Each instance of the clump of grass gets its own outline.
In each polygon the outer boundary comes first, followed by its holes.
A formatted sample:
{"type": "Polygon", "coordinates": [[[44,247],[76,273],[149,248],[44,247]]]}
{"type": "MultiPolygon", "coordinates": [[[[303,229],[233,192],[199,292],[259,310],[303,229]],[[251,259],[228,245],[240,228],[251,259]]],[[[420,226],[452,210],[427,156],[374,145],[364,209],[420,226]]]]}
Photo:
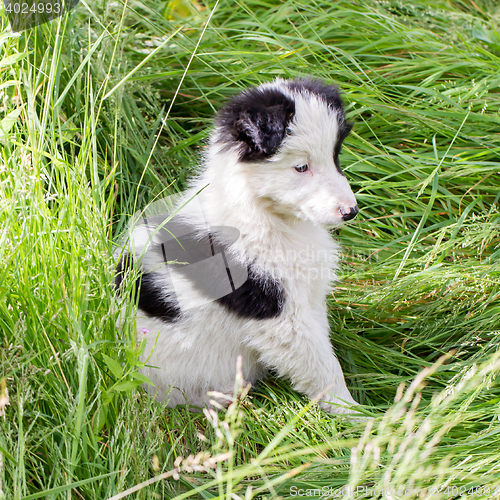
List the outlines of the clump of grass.
{"type": "Polygon", "coordinates": [[[73,15],[20,34],[11,34],[3,17],[0,64],[0,379],[4,379],[10,403],[0,421],[0,494],[10,498],[108,498],[177,468],[176,476],[138,489],[135,498],[239,498],[291,496],[376,498],[394,490],[401,499],[417,496],[491,498],[500,484],[498,358],[499,334],[499,144],[498,137],[500,42],[493,1],[415,0],[312,2],[290,0],[274,5],[256,0],[200,5],[186,1],[184,9],[171,2],[154,3],[149,0],[123,4],[103,2],[92,6],[81,5],[73,15]],[[228,96],[242,88],[276,77],[312,75],[341,85],[354,128],[341,159],[362,210],[357,221],[337,233],[344,249],[343,279],[329,300],[333,341],[353,392],[376,419],[364,424],[326,415],[290,389],[286,381],[269,378],[224,414],[194,414],[186,408],[166,409],[140,390],[140,341],[131,327],[115,330],[119,310],[114,296],[112,246],[130,215],[159,195],[180,190],[196,164],[213,113],[228,96]],[[201,454],[228,457],[205,470],[179,468],[179,459],[201,454]]]}

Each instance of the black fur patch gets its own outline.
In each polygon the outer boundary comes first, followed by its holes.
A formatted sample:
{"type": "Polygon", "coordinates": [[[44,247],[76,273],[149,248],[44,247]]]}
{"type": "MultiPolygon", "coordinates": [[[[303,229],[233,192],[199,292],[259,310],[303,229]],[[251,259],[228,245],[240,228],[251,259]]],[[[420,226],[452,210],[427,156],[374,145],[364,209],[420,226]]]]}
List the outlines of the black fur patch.
{"type": "Polygon", "coordinates": [[[262,320],[274,318],[279,316],[283,309],[285,301],[285,294],[281,283],[269,276],[257,275],[249,264],[248,271],[248,279],[243,285],[230,294],[218,300],[218,302],[230,311],[243,318],[262,320]]]}
{"type": "Polygon", "coordinates": [[[158,277],[153,273],[143,273],[140,280],[136,284],[138,287],[140,282],[140,292],[138,305],[141,310],[151,317],[155,317],[170,322],[180,317],[181,311],[177,303],[170,295],[168,300],[165,300],[164,289],[158,283],[158,277]]]}
{"type": "MultiPolygon", "coordinates": [[[[160,285],[158,280],[159,276],[154,273],[141,273],[135,283],[135,288],[136,298],[138,294],[138,307],[150,317],[156,317],[164,321],[171,322],[180,317],[181,312],[176,299],[171,295],[166,299],[164,288],[160,285]]],[[[134,266],[133,257],[129,254],[125,254],[119,262],[116,269],[115,284],[119,291],[123,280],[127,271],[132,270],[134,266]]]]}
{"type": "Polygon", "coordinates": [[[286,134],[288,126],[295,112],[295,103],[278,90],[274,89],[263,90],[258,88],[252,88],[235,97],[226,107],[221,110],[217,118],[217,125],[222,129],[223,143],[230,141],[238,144],[240,153],[240,161],[249,161],[262,160],[270,157],[277,152],[286,134]]]}
{"type": "Polygon", "coordinates": [[[288,83],[288,87],[292,90],[297,92],[306,91],[311,94],[316,96],[322,100],[332,109],[337,110],[343,113],[343,102],[338,88],[334,85],[322,83],[322,81],[308,78],[298,78],[288,83]]]}

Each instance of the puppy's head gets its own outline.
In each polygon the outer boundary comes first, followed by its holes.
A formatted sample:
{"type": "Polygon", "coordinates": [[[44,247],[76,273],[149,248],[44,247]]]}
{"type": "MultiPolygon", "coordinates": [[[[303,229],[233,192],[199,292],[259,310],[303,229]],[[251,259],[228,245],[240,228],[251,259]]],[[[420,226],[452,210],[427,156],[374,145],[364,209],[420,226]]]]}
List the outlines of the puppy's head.
{"type": "Polygon", "coordinates": [[[338,226],[355,217],[358,211],[355,197],[340,167],[339,157],[342,143],[352,128],[346,121],[341,98],[337,88],[315,80],[298,79],[291,81],[278,80],[246,91],[236,97],[219,113],[216,124],[217,142],[237,152],[241,169],[245,174],[247,183],[258,197],[268,202],[271,209],[286,215],[291,215],[318,224],[338,226]]]}

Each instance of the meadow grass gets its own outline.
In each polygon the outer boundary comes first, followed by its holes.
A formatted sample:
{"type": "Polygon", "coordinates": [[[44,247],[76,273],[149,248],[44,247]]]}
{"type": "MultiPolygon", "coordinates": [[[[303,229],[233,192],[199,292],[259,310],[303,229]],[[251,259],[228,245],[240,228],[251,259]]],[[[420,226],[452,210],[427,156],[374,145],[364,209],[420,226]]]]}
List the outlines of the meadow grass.
{"type": "Polygon", "coordinates": [[[498,386],[500,330],[499,208],[500,190],[500,55],[499,8],[494,0],[283,1],[243,0],[215,3],[131,1],[82,3],[71,15],[19,34],[11,33],[4,16],[0,41],[0,380],[0,491],[0,498],[105,499],[138,485],[128,498],[258,498],[303,497],[380,498],[392,491],[392,498],[496,498],[500,496],[500,390],[498,386]],[[342,279],[328,300],[334,345],[353,395],[374,418],[362,423],[326,414],[292,390],[286,381],[270,377],[225,413],[193,413],[183,407],[169,409],[151,399],[140,387],[140,342],[130,325],[117,332],[112,249],[129,216],[156,198],[181,190],[198,162],[214,111],[231,95],[245,87],[278,77],[313,75],[341,86],[353,128],[340,159],[360,204],[359,218],[336,233],[343,249],[342,279]]]}

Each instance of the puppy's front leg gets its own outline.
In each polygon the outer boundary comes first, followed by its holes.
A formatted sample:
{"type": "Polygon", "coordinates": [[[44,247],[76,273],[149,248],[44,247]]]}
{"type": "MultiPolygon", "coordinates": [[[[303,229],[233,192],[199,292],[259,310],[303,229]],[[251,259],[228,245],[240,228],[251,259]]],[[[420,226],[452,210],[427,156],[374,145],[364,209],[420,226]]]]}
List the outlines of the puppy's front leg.
{"type": "Polygon", "coordinates": [[[261,362],[267,366],[276,369],[279,375],[290,379],[295,390],[303,393],[311,399],[321,396],[319,402],[321,408],[331,413],[358,413],[353,409],[348,407],[357,404],[348,391],[340,364],[334,354],[328,333],[328,326],[325,321],[308,321],[308,326],[303,322],[291,321],[286,325],[280,325],[279,332],[287,331],[286,335],[278,334],[276,330],[269,336],[269,332],[260,338],[258,347],[261,362]]]}

